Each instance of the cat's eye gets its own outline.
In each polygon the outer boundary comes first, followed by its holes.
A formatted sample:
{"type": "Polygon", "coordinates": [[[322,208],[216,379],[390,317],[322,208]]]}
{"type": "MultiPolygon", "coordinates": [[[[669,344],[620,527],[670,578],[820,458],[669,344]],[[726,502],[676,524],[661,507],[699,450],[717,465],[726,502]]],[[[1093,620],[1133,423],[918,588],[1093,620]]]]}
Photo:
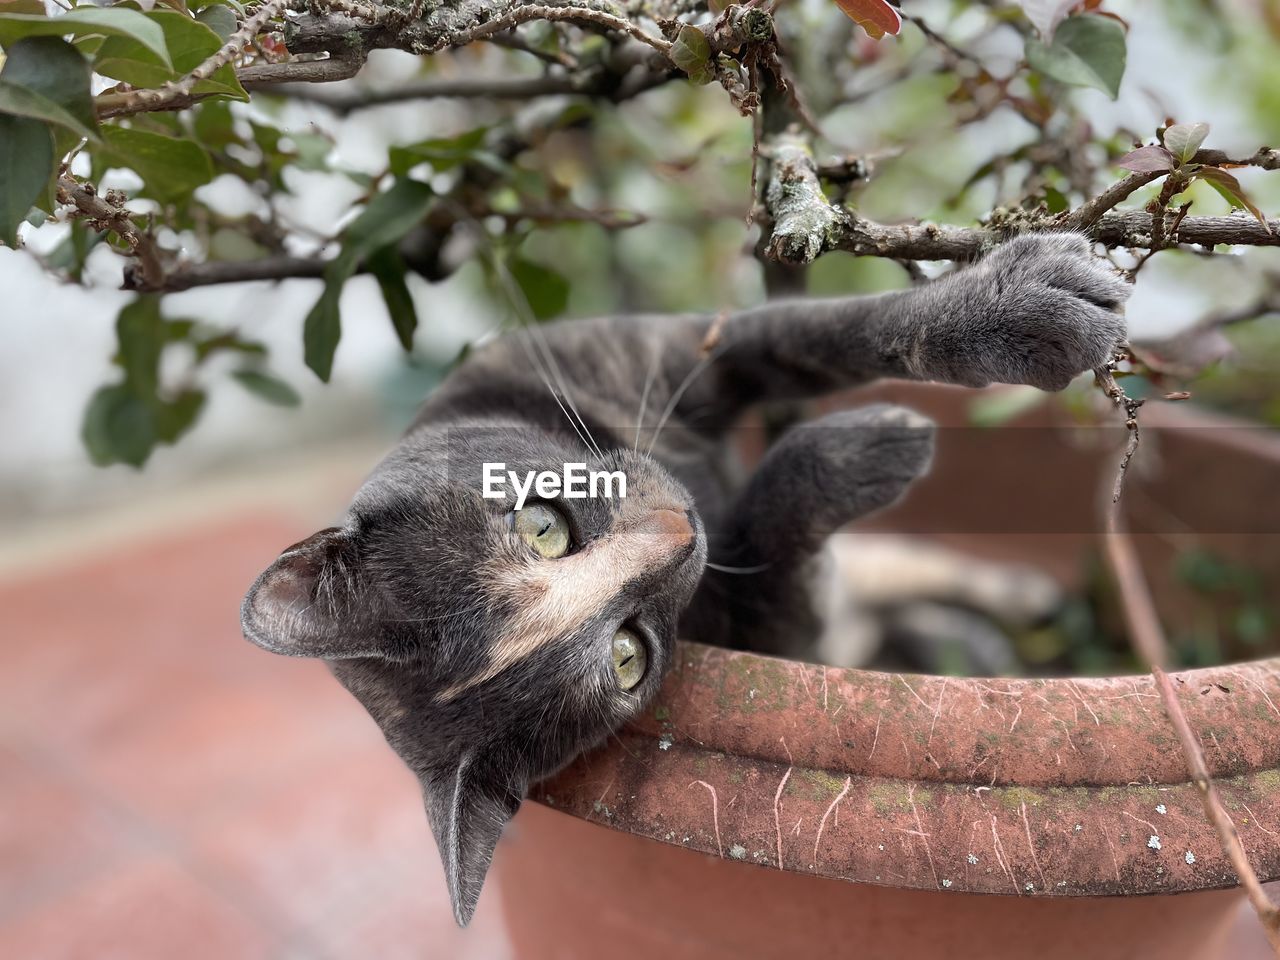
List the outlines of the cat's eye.
{"type": "Polygon", "coordinates": [[[630,690],[639,684],[645,674],[647,666],[647,653],[643,642],[630,630],[623,628],[615,633],[612,643],[612,658],[614,670],[621,690],[630,690]]]}
{"type": "Polygon", "coordinates": [[[555,559],[563,556],[568,552],[571,541],[569,525],[563,514],[546,504],[537,503],[527,505],[513,514],[513,526],[517,533],[544,559],[555,559]]]}

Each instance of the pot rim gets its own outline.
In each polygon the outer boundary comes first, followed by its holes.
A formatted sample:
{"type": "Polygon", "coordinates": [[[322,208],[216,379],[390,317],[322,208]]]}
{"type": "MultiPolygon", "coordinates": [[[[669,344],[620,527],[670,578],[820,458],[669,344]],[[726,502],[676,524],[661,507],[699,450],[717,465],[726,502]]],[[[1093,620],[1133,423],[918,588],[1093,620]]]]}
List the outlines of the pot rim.
{"type": "MultiPolygon", "coordinates": [[[[535,800],[609,827],[718,856],[801,873],[910,888],[1041,896],[1083,896],[1170,893],[1230,886],[1238,881],[1203,811],[1151,676],[1035,679],[956,678],[843,669],[682,642],[678,660],[653,704],[615,737],[530,793],[535,800]]],[[[1203,738],[1206,762],[1261,879],[1280,878],[1280,657],[1171,674],[1193,730],[1203,738]]]]}

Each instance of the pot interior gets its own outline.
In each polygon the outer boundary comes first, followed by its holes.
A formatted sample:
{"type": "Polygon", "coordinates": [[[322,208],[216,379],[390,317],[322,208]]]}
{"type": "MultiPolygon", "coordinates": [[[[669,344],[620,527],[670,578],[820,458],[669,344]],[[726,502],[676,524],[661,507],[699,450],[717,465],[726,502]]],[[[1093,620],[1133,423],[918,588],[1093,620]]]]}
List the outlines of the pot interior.
{"type": "MultiPolygon", "coordinates": [[[[1118,422],[1096,423],[1096,414],[1081,415],[1066,401],[1055,397],[995,426],[974,425],[986,407],[1026,398],[1008,387],[979,392],[932,386],[891,384],[841,397],[841,406],[888,400],[927,413],[938,425],[934,467],[897,504],[836,536],[841,550],[854,551],[888,533],[908,543],[942,545],[959,555],[1039,570],[1063,588],[1062,602],[1041,619],[1017,623],[994,621],[1012,645],[1017,665],[1013,671],[990,670],[979,657],[904,657],[887,642],[872,667],[966,675],[1007,672],[1029,676],[1116,675],[1145,672],[1131,652],[1113,584],[1103,562],[1102,505],[1113,484],[1126,432],[1118,422]]],[[[1148,404],[1142,411],[1142,442],[1126,478],[1122,515],[1140,555],[1177,667],[1198,667],[1270,657],[1280,651],[1280,450],[1276,430],[1170,404],[1148,404]]]]}

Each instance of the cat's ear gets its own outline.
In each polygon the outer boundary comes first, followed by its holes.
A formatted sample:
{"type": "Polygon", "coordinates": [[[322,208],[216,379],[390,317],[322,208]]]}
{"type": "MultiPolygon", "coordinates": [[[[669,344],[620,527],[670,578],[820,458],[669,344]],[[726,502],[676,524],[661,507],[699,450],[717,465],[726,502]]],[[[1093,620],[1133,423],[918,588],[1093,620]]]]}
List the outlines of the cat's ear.
{"type": "Polygon", "coordinates": [[[497,843],[505,826],[520,806],[528,784],[523,779],[485,769],[486,765],[472,762],[473,754],[467,753],[453,770],[434,773],[421,778],[428,817],[441,855],[455,919],[464,928],[471,919],[497,843]]]}
{"type": "Polygon", "coordinates": [[[327,528],[286,549],[252,584],[241,607],[241,627],[246,639],[267,650],[284,655],[334,659],[378,655],[381,637],[371,620],[354,545],[348,533],[338,528],[327,528]]]}

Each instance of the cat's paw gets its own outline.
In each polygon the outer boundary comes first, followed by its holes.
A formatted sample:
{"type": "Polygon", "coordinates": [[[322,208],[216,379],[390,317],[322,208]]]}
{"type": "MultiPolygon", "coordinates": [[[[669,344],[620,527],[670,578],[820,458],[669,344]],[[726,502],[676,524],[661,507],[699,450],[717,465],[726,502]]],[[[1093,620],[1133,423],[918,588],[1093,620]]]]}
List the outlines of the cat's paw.
{"type": "Polygon", "coordinates": [[[910,409],[890,404],[874,404],[865,407],[835,412],[810,423],[808,434],[804,428],[792,432],[808,438],[809,475],[823,477],[823,494],[840,516],[840,524],[891,504],[903,494],[910,483],[928,470],[934,448],[934,425],[929,419],[910,409]]]}
{"type": "Polygon", "coordinates": [[[1131,289],[1109,266],[1092,254],[1087,240],[1074,234],[1031,234],[1018,237],[1001,246],[973,268],[954,275],[955,308],[944,342],[929,345],[934,356],[939,347],[950,355],[938,357],[956,382],[979,387],[993,382],[1027,384],[1051,391],[1062,390],[1077,374],[1106,364],[1127,334],[1120,310],[1131,289]]]}

